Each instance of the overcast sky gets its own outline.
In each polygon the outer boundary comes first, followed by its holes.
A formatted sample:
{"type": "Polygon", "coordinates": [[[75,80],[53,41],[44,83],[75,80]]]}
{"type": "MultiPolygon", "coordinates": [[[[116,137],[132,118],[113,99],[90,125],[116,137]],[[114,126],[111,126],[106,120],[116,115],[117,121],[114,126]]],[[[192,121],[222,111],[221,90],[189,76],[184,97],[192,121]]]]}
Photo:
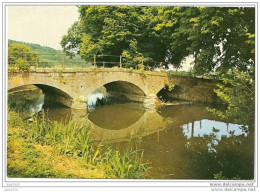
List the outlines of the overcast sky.
{"type": "Polygon", "coordinates": [[[78,10],[76,6],[8,6],[8,25],[7,23],[8,31],[8,39],[27,42],[34,43],[58,49],[62,49],[59,43],[60,43],[62,36],[66,34],[68,29],[74,22],[78,20],[79,13],[76,11],[78,10]]]}

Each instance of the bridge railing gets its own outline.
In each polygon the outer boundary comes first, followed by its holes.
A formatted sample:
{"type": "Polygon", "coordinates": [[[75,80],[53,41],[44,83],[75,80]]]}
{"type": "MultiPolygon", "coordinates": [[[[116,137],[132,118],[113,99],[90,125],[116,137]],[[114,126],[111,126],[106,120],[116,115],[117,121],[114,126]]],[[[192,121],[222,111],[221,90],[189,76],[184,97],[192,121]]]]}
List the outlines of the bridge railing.
{"type": "Polygon", "coordinates": [[[132,66],[133,69],[140,69],[141,65],[144,70],[155,71],[160,71],[164,70],[163,65],[166,64],[165,62],[149,61],[140,60],[140,65],[134,65],[125,61],[123,55],[96,55],[88,56],[86,60],[79,55],[75,55],[72,57],[67,55],[63,53],[46,54],[24,53],[17,57],[13,57],[9,56],[8,59],[8,64],[13,66],[18,65],[22,62],[24,64],[38,68],[86,68],[90,67],[105,68],[129,68],[132,66]]]}

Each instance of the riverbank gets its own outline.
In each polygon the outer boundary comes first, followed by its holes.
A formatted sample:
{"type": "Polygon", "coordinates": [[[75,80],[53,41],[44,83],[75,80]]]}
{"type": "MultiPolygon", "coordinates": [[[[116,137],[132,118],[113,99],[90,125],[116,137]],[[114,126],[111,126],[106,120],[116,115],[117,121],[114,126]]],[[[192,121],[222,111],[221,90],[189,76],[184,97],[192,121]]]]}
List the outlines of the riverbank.
{"type": "Polygon", "coordinates": [[[8,111],[8,118],[7,155],[7,175],[11,178],[98,178],[144,178],[148,173],[148,164],[143,161],[143,152],[139,150],[133,150],[129,149],[122,153],[114,150],[108,147],[104,148],[101,144],[95,147],[91,145],[89,138],[91,130],[89,127],[84,127],[82,123],[77,123],[72,120],[65,121],[62,123],[52,122],[47,119],[44,112],[40,118],[35,116],[32,123],[27,122],[22,120],[20,116],[12,111],[8,111]]]}

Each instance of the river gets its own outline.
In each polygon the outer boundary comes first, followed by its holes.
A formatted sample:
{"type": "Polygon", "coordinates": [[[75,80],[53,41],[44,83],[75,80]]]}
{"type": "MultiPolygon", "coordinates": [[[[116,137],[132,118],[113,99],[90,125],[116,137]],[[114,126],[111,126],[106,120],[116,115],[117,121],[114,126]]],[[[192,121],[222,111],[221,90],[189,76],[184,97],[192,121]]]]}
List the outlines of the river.
{"type": "MultiPolygon", "coordinates": [[[[48,111],[48,115],[51,120],[59,121],[67,117],[71,117],[75,119],[80,119],[85,118],[86,124],[93,127],[91,134],[91,142],[96,143],[102,142],[106,146],[111,146],[117,150],[123,151],[126,147],[139,148],[144,150],[144,160],[149,162],[150,170],[148,177],[150,179],[213,179],[214,175],[221,172],[227,178],[254,179],[254,133],[250,130],[248,126],[235,124],[232,120],[223,121],[206,110],[206,105],[200,104],[191,104],[162,107],[156,110],[150,110],[146,109],[139,103],[128,102],[120,103],[113,103],[92,107],[88,114],[77,111],[61,106],[46,105],[44,102],[44,96],[39,89],[34,90],[26,90],[14,92],[8,94],[8,107],[19,112],[26,120],[31,115],[40,111],[43,109],[48,111]]],[[[102,99],[102,95],[98,94],[98,97],[102,99]]],[[[91,105],[94,106],[93,99],[91,105]]]]}

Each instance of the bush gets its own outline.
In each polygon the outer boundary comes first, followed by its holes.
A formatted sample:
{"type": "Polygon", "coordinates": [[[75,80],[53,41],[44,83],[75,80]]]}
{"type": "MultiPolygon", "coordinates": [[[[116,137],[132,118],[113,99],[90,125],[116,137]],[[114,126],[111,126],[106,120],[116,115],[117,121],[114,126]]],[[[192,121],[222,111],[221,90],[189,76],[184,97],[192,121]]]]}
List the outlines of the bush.
{"type": "Polygon", "coordinates": [[[30,65],[29,63],[24,61],[23,59],[19,58],[16,60],[16,64],[15,65],[17,66],[18,70],[22,72],[27,71],[29,71],[30,65]]]}
{"type": "Polygon", "coordinates": [[[34,65],[36,64],[36,60],[38,57],[38,53],[31,51],[30,47],[29,47],[26,45],[18,43],[12,43],[8,48],[8,65],[11,66],[13,66],[7,71],[14,72],[13,68],[14,69],[17,68],[19,72],[20,70],[21,72],[25,71],[29,71],[29,69],[30,65],[34,65]]]}
{"type": "Polygon", "coordinates": [[[238,123],[245,124],[253,126],[254,125],[255,111],[255,90],[254,73],[254,69],[252,69],[252,74],[248,73],[240,72],[236,70],[230,71],[223,77],[223,83],[218,84],[218,88],[214,90],[219,98],[222,100],[226,107],[225,111],[218,110],[214,108],[212,109],[207,109],[210,111],[224,119],[233,118],[237,124],[238,123]]]}

